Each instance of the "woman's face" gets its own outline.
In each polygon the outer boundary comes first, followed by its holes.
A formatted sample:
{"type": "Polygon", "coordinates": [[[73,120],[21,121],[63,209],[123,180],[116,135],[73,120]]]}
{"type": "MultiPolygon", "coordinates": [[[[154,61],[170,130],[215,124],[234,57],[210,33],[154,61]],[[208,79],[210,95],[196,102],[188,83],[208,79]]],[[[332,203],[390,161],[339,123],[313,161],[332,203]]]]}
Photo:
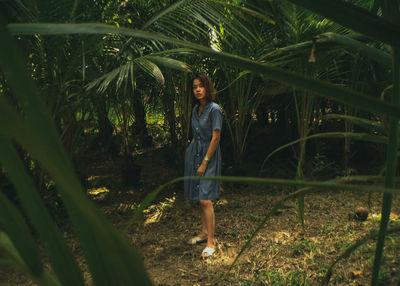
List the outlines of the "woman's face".
{"type": "Polygon", "coordinates": [[[198,79],[194,79],[193,84],[193,93],[196,99],[200,100],[199,101],[207,99],[206,98],[206,90],[202,82],[198,79]]]}

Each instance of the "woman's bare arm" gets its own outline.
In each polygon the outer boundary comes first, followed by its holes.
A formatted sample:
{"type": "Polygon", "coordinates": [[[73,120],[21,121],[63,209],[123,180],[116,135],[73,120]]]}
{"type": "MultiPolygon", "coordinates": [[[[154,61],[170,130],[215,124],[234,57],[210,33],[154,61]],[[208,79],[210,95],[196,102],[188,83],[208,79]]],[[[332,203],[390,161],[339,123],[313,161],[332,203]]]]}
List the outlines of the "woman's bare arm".
{"type": "MultiPolygon", "coordinates": [[[[221,134],[220,130],[213,130],[212,137],[209,147],[207,151],[206,156],[208,159],[212,159],[211,158],[215,152],[219,144],[220,140],[220,134],[221,134]]],[[[197,171],[197,176],[202,176],[206,169],[208,161],[204,160],[204,158],[200,166],[197,171]]]]}

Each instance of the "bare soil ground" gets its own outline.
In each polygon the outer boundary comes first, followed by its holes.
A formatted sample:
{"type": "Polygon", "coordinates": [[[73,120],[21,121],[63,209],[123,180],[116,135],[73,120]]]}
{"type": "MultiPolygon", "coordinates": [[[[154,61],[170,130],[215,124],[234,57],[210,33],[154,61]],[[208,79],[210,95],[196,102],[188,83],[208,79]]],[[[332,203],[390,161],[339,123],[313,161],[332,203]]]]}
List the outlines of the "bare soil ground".
{"type": "MultiPolygon", "coordinates": [[[[203,261],[200,257],[205,244],[187,245],[187,240],[197,234],[200,228],[198,204],[183,199],[183,191],[180,185],[173,186],[162,192],[137,223],[130,228],[128,238],[134,247],[138,249],[153,280],[156,285],[315,285],[321,282],[328,268],[345,249],[375,228],[379,227],[380,212],[382,199],[380,194],[370,194],[359,192],[325,192],[308,195],[305,199],[305,229],[300,225],[296,201],[290,201],[274,214],[253,240],[230,271],[228,271],[235,258],[265,216],[282,197],[290,193],[290,189],[274,188],[252,185],[244,185],[223,184],[220,200],[215,201],[217,253],[213,259],[203,261]],[[354,209],[362,205],[370,210],[367,221],[360,221],[354,218],[354,209]]],[[[374,251],[376,241],[371,241],[337,264],[333,270],[329,285],[366,285],[370,283],[374,251]]],[[[144,167],[142,176],[143,194],[174,177],[179,171],[170,169],[167,163],[159,164],[163,160],[155,159],[156,153],[143,154],[139,162],[144,167]],[[159,163],[148,165],[149,161],[159,163]]],[[[381,268],[380,285],[398,285],[400,281],[400,235],[390,235],[386,242],[384,261],[381,268]]],[[[117,228],[121,229],[127,224],[140,200],[135,199],[135,191],[131,195],[113,196],[102,208],[117,228]]],[[[396,196],[393,202],[391,226],[400,226],[400,197],[396,196]]]]}
{"type": "MultiPolygon", "coordinates": [[[[290,189],[274,188],[252,185],[242,186],[224,184],[220,199],[215,202],[217,252],[214,258],[203,261],[200,257],[205,244],[189,245],[185,242],[197,233],[200,228],[198,204],[184,200],[182,186],[178,184],[163,191],[133,226],[128,230],[127,238],[140,253],[155,285],[319,285],[325,275],[330,264],[334,262],[347,247],[367,234],[371,229],[379,227],[382,195],[357,192],[332,191],[308,195],[305,199],[305,226],[304,231],[299,221],[296,201],[290,201],[270,218],[230,270],[230,265],[265,216],[279,199],[290,193],[290,189]],[[367,221],[360,221],[354,218],[354,210],[359,205],[370,209],[367,221]]],[[[126,226],[140,202],[149,191],[175,177],[179,172],[159,160],[160,152],[147,152],[140,156],[138,163],[143,166],[141,187],[127,190],[112,186],[118,179],[119,162],[110,160],[100,161],[91,167],[90,188],[91,198],[101,208],[117,229],[122,229],[126,226]]],[[[334,268],[329,285],[366,285],[370,283],[374,251],[376,241],[373,240],[361,247],[347,258],[339,262],[334,268]]],[[[387,236],[383,262],[379,281],[380,285],[400,285],[400,234],[387,236]]],[[[11,271],[6,272],[2,271],[0,275],[0,285],[31,285],[23,276],[11,271]]],[[[391,226],[400,226],[400,197],[396,196],[393,202],[391,226]]],[[[74,238],[68,234],[70,244],[79,260],[83,261],[80,250],[75,248],[74,238]]]]}

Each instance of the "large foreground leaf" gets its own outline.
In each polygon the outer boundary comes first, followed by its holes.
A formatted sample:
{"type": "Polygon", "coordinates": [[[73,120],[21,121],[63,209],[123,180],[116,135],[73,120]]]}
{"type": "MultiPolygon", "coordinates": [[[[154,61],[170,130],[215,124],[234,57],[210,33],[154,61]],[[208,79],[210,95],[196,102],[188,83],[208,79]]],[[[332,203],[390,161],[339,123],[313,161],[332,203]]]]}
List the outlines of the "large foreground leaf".
{"type": "Polygon", "coordinates": [[[385,128],[384,124],[380,122],[359,117],[340,114],[327,114],[321,117],[322,120],[327,119],[341,119],[345,120],[366,130],[373,133],[374,135],[377,131],[379,133],[377,134],[387,135],[387,131],[385,128]]]}
{"type": "MultiPolygon", "coordinates": [[[[366,235],[354,243],[343,252],[329,267],[327,272],[321,284],[322,285],[328,285],[330,279],[332,275],[333,269],[336,264],[343,259],[349,257],[353,252],[366,243],[370,240],[375,239],[378,235],[378,230],[374,228],[366,235]]],[[[387,234],[400,233],[400,227],[393,227],[389,229],[388,229],[386,233],[387,234]]]]}
{"type": "Polygon", "coordinates": [[[40,259],[38,248],[34,239],[28,227],[25,222],[23,216],[19,212],[15,206],[4,196],[0,189],[0,229],[6,233],[11,239],[16,248],[23,258],[24,263],[26,264],[28,268],[30,273],[35,276],[40,276],[43,270],[43,266],[40,259]]]}
{"type": "Polygon", "coordinates": [[[395,118],[400,118],[400,106],[387,103],[375,98],[368,96],[356,91],[337,86],[328,82],[312,79],[302,75],[274,67],[267,64],[255,62],[249,59],[227,53],[217,52],[208,47],[195,44],[190,42],[179,40],[154,33],[125,28],[117,28],[109,25],[101,24],[47,24],[39,23],[35,24],[8,24],[11,33],[25,35],[40,34],[49,35],[72,34],[106,34],[111,33],[151,40],[158,40],[167,42],[195,50],[203,54],[225,62],[263,75],[267,78],[278,81],[297,88],[311,91],[315,94],[370,111],[386,114],[395,118]]]}
{"type": "MultiPolygon", "coordinates": [[[[142,213],[158,195],[161,192],[167,187],[181,181],[190,179],[201,180],[208,180],[224,182],[241,183],[257,184],[269,186],[287,186],[328,190],[339,190],[373,192],[378,192],[390,194],[400,194],[400,190],[391,188],[385,188],[381,186],[354,184],[354,181],[366,181],[365,177],[354,176],[340,178],[333,181],[320,182],[314,181],[306,181],[286,179],[261,178],[257,177],[235,177],[227,176],[219,177],[213,176],[215,177],[180,177],[172,180],[160,186],[156,189],[146,196],[125,228],[125,232],[139,218],[142,213]],[[340,183],[349,183],[351,184],[338,184],[340,183]]],[[[381,177],[367,177],[368,180],[379,181],[381,177]]],[[[307,193],[303,190],[299,190],[294,197],[307,193]]]]}
{"type": "Polygon", "coordinates": [[[347,35],[346,36],[333,33],[324,33],[318,37],[322,39],[326,39],[330,42],[339,44],[352,50],[357,51],[366,56],[372,59],[389,67],[391,66],[391,55],[388,53],[378,49],[370,46],[363,42],[357,40],[347,35]]]}
{"type": "MultiPolygon", "coordinates": [[[[0,67],[4,73],[8,84],[24,113],[24,119],[3,99],[1,106],[8,114],[2,112],[0,122],[0,132],[20,145],[47,170],[56,183],[75,230],[79,238],[95,284],[100,285],[150,285],[151,283],[140,258],[124,238],[117,232],[100,212],[96,209],[85,195],[71,163],[57,135],[56,129],[39,96],[39,92],[31,79],[26,72],[24,63],[17,47],[5,26],[0,23],[0,36],[2,40],[0,47],[0,67]]],[[[71,279],[77,279],[77,283],[71,282],[64,285],[79,285],[79,274],[70,272],[71,279]]],[[[57,250],[53,250],[52,254],[60,261],[57,250]]],[[[38,217],[38,214],[32,214],[29,218],[38,217]]],[[[17,175],[17,171],[12,171],[13,175],[17,175]]],[[[28,189],[24,192],[32,191],[28,189]]]]}
{"type": "MultiPolygon", "coordinates": [[[[61,235],[57,230],[44,204],[36,190],[33,181],[27,173],[15,149],[10,142],[2,134],[8,135],[5,129],[14,129],[13,131],[23,136],[23,131],[22,120],[9,112],[10,109],[5,110],[9,105],[0,97],[0,104],[3,111],[0,115],[0,164],[5,169],[10,180],[13,184],[23,207],[42,244],[48,256],[53,268],[63,285],[67,285],[71,284],[78,285],[83,285],[83,278],[78,267],[66,245],[61,235]]],[[[40,267],[34,256],[33,250],[21,249],[21,243],[25,243],[25,247],[30,247],[29,238],[21,226],[17,234],[10,233],[5,225],[4,227],[11,239],[20,252],[25,263],[31,268],[33,263],[40,267]],[[20,243],[15,237],[16,235],[25,241],[20,243]],[[35,262],[30,262],[33,258],[35,262]]],[[[27,135],[21,140],[32,140],[27,135]]],[[[37,272],[33,268],[33,273],[37,272]]],[[[3,208],[7,208],[4,204],[3,208]]]]}
{"type": "Polygon", "coordinates": [[[372,40],[359,34],[344,35],[328,32],[315,36],[313,40],[294,44],[284,47],[279,48],[262,56],[260,59],[267,60],[273,60],[274,64],[276,65],[293,61],[301,57],[303,58],[310,55],[310,51],[314,47],[316,52],[322,52],[345,49],[360,53],[368,58],[386,66],[391,68],[392,60],[390,54],[382,50],[375,48],[368,44],[372,40]]]}
{"type": "MultiPolygon", "coordinates": [[[[395,186],[395,177],[398,166],[398,153],[399,131],[399,120],[392,117],[389,121],[389,142],[386,157],[386,166],[385,187],[391,188],[395,186]]],[[[384,194],[382,206],[382,214],[378,238],[374,262],[372,279],[371,281],[371,285],[377,285],[384,247],[386,232],[389,222],[392,204],[392,199],[394,197],[390,194],[384,194]]],[[[400,48],[393,48],[393,93],[392,104],[400,104],[400,48]]],[[[400,17],[400,10],[398,15],[400,17]]]]}
{"type": "Polygon", "coordinates": [[[2,257],[7,257],[7,260],[11,266],[31,277],[33,281],[40,285],[47,286],[56,286],[61,285],[56,277],[45,268],[44,270],[40,257],[38,248],[29,228],[26,224],[23,217],[19,212],[15,206],[10,203],[4,195],[0,191],[0,228],[6,233],[0,232],[0,253],[2,253],[2,257]]]}
{"type": "Polygon", "coordinates": [[[371,37],[372,38],[395,46],[400,47],[400,26],[397,24],[373,14],[366,10],[350,3],[339,0],[288,0],[291,2],[332,20],[342,25],[355,31],[371,37]]]}

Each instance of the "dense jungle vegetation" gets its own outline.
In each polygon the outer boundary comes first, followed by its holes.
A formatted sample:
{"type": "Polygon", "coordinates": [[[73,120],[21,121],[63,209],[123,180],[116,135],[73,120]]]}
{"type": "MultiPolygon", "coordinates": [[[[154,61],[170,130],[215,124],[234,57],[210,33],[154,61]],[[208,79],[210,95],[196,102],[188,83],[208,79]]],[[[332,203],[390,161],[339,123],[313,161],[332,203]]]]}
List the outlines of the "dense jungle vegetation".
{"type": "Polygon", "coordinates": [[[0,285],[11,285],[311,285],[320,284],[345,285],[398,285],[400,281],[400,215],[398,157],[400,103],[400,0],[147,0],[0,0],[0,285]],[[216,101],[223,111],[224,118],[221,143],[223,163],[222,196],[216,203],[218,254],[213,261],[200,261],[200,250],[183,244],[196,228],[197,205],[184,201],[182,193],[184,151],[190,140],[191,78],[197,72],[207,72],[217,88],[216,101]]]}

